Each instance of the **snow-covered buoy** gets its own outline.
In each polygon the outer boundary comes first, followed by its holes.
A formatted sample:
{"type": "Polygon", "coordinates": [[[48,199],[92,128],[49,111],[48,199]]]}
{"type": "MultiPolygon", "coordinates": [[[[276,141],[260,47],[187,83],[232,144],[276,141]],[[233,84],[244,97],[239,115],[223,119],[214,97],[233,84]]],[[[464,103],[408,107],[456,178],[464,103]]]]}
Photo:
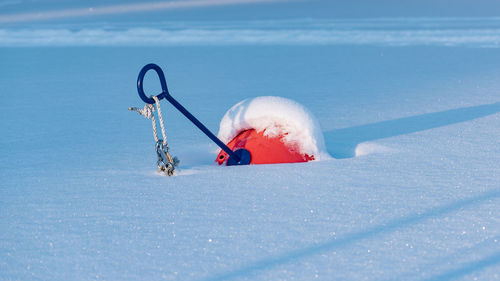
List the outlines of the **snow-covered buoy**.
{"type": "MultiPolygon", "coordinates": [[[[305,107],[294,101],[285,98],[273,96],[263,96],[241,101],[226,112],[220,123],[218,138],[232,150],[245,149],[250,152],[250,164],[295,163],[329,158],[325,148],[323,135],[316,119],[305,107]]],[[[221,149],[215,161],[220,165],[227,162],[228,154],[221,149]]]]}

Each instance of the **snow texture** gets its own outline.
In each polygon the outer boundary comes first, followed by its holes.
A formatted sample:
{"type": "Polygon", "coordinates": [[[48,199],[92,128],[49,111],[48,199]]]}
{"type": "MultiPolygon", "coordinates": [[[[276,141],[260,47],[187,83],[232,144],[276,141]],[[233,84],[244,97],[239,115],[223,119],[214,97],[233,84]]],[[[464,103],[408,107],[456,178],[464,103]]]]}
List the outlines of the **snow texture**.
{"type": "Polygon", "coordinates": [[[336,19],[308,20],[279,20],[202,23],[198,22],[158,22],[146,24],[137,24],[132,28],[127,25],[121,25],[104,27],[93,24],[66,27],[59,24],[50,24],[32,27],[0,28],[0,46],[146,46],[247,45],[368,45],[387,46],[454,46],[492,48],[498,48],[500,40],[500,18],[468,18],[464,19],[452,18],[420,18],[414,19],[384,18],[382,19],[340,20],[336,19]]]}
{"type": "Polygon", "coordinates": [[[264,135],[270,138],[281,137],[283,142],[291,147],[298,147],[299,153],[314,156],[316,160],[322,160],[330,158],[324,144],[324,138],[318,122],[314,116],[305,108],[301,105],[289,99],[273,96],[263,96],[250,99],[246,99],[238,103],[229,109],[223,117],[219,127],[218,138],[226,144],[241,132],[250,129],[254,129],[258,132],[264,132],[264,135]]]}
{"type": "MultiPolygon", "coordinates": [[[[443,18],[435,14],[441,11],[451,16],[460,7],[471,7],[458,15],[473,16],[482,13],[499,15],[499,1],[414,1],[368,1],[285,1],[280,3],[127,15],[2,25],[0,35],[0,179],[0,280],[447,280],[500,280],[500,49],[495,44],[498,18],[443,18]],[[177,175],[170,178],[157,174],[151,121],[127,110],[130,106],[143,107],[135,88],[139,69],[153,61],[164,69],[170,93],[214,133],[226,111],[240,101],[270,94],[291,99],[309,109],[318,120],[330,160],[290,164],[234,166],[219,166],[214,163],[216,146],[168,102],[161,101],[171,153],[182,161],[177,175]],[[214,45],[210,34],[197,33],[199,44],[169,45],[133,44],[130,37],[124,47],[107,42],[100,47],[70,38],[72,47],[60,47],[61,34],[40,33],[44,45],[34,35],[42,29],[70,30],[69,37],[85,29],[127,31],[137,27],[162,30],[152,19],[178,21],[172,29],[185,30],[183,24],[238,32],[238,45],[227,40],[214,45]],[[345,43],[282,44],[299,26],[318,32],[325,28],[324,16],[343,12],[330,5],[348,5],[353,11],[388,19],[350,19],[327,19],[335,24],[330,29],[366,30],[360,33],[345,32],[345,43]],[[395,39],[419,44],[380,44],[366,37],[373,21],[380,38],[398,29],[412,36],[395,39]],[[483,34],[489,40],[459,44],[426,44],[430,28],[453,33],[443,41],[455,42],[483,34]],[[280,31],[269,35],[287,35],[261,44],[245,43],[241,29],[280,31]],[[432,19],[407,17],[422,12],[426,2],[432,19]],[[33,34],[19,34],[18,30],[30,30],[33,34]],[[300,18],[311,16],[303,26],[300,18]],[[250,23],[257,16],[265,21],[250,23]],[[281,21],[275,30],[268,26],[281,21]],[[486,33],[468,32],[479,28],[486,33]],[[187,24],[185,18],[198,20],[187,24]]],[[[77,8],[87,5],[78,1],[28,0],[0,0],[0,13],[77,8]]],[[[157,75],[148,72],[143,83],[147,94],[161,93],[157,75]]],[[[109,0],[110,4],[130,1],[109,0]]],[[[91,0],[97,6],[103,1],[91,0]]]]}

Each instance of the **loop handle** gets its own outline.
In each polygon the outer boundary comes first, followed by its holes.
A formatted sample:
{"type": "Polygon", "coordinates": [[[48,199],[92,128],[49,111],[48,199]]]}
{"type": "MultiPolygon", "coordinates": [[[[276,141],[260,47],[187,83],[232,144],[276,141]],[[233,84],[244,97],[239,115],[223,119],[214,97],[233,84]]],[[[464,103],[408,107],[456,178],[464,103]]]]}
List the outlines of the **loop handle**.
{"type": "Polygon", "coordinates": [[[141,69],[141,70],[138,76],[137,83],[137,88],[140,98],[146,103],[150,104],[154,104],[155,102],[153,98],[146,96],[146,95],[143,88],[143,82],[145,75],[149,70],[153,69],[157,74],[160,80],[162,91],[163,92],[156,96],[159,100],[165,98],[170,95],[168,90],[166,81],[165,76],[163,71],[158,65],[151,63],[146,65],[141,69]]]}

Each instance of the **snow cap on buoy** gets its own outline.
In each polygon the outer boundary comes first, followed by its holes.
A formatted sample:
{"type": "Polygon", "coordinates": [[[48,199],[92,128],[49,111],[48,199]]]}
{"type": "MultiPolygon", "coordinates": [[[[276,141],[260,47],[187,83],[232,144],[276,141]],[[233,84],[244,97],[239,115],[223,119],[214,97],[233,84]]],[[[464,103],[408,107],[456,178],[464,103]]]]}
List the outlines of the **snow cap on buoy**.
{"type": "MultiPolygon", "coordinates": [[[[247,149],[251,155],[251,164],[292,163],[330,158],[325,148],[323,135],[316,119],[307,109],[298,103],[289,99],[273,96],[264,96],[243,100],[229,109],[221,120],[218,138],[232,150],[243,148],[247,149]]],[[[220,151],[216,160],[220,165],[227,161],[228,156],[224,151],[220,151]]]]}

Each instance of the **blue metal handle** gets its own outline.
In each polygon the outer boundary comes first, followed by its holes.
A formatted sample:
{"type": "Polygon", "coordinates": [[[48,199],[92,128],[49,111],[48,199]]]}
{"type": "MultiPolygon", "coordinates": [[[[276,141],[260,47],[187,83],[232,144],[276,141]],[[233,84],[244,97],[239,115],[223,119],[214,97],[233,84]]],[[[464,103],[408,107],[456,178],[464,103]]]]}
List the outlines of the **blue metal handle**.
{"type": "Polygon", "coordinates": [[[152,63],[144,66],[140,71],[137,82],[137,88],[140,98],[145,102],[151,104],[155,103],[154,99],[145,95],[143,88],[143,82],[145,74],[151,69],[155,70],[160,80],[162,91],[157,97],[160,100],[164,98],[168,101],[186,117],[204,133],[224,151],[230,156],[226,165],[246,165],[250,163],[250,153],[245,149],[239,149],[234,152],[221,141],[217,137],[186,109],[172,97],[168,91],[165,76],[161,68],[157,65],[152,63]]]}
{"type": "Polygon", "coordinates": [[[141,70],[138,77],[137,84],[137,89],[140,97],[145,103],[154,104],[155,102],[153,98],[149,97],[146,96],[143,89],[143,84],[145,75],[148,71],[152,69],[155,70],[160,80],[162,90],[161,94],[157,95],[157,98],[160,100],[165,97],[170,95],[168,91],[168,88],[166,82],[164,73],[161,68],[157,65],[152,63],[144,66],[141,70]]]}

